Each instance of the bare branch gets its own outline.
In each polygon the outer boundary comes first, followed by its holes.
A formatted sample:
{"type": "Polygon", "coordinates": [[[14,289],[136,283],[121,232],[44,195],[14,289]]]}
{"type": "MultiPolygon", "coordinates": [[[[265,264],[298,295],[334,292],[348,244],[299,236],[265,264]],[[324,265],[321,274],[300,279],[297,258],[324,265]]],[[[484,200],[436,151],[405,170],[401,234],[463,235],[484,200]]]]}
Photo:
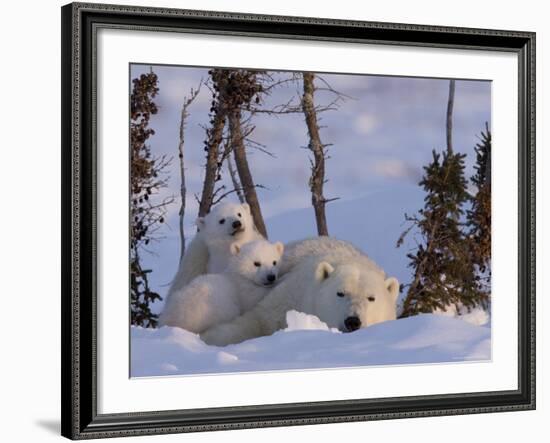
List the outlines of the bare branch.
{"type": "Polygon", "coordinates": [[[247,140],[247,147],[258,150],[267,155],[273,158],[277,158],[277,156],[271,152],[266,149],[262,144],[255,142],[251,140],[247,140]]]}
{"type": "Polygon", "coordinates": [[[180,252],[180,264],[185,252],[184,214],[185,216],[186,200],[186,192],[185,167],[184,146],[185,142],[184,135],[187,117],[189,117],[188,108],[199,94],[203,82],[202,78],[196,90],[191,87],[190,96],[185,98],[182,106],[180,118],[179,133],[178,155],[179,159],[181,184],[180,185],[180,195],[181,201],[179,213],[180,252]]]}
{"type": "Polygon", "coordinates": [[[337,95],[337,96],[342,98],[342,100],[346,99],[357,100],[353,97],[336,90],[330,85],[326,79],[321,76],[317,76],[317,78],[320,82],[324,84],[325,86],[324,88],[316,87],[317,92],[318,91],[327,91],[337,95]]]}
{"type": "MultiPolygon", "coordinates": [[[[218,203],[224,198],[229,195],[233,193],[237,193],[237,194],[242,196],[243,189],[244,188],[240,187],[239,188],[235,188],[224,193],[219,195],[218,198],[213,201],[213,205],[218,203]]],[[[255,188],[268,189],[264,186],[259,184],[255,184],[254,186],[255,188]]],[[[225,189],[225,187],[221,187],[216,191],[220,191],[222,188],[225,189]]],[[[244,199],[240,202],[244,203],[244,199]]],[[[241,198],[240,196],[239,199],[241,198]]]]}
{"type": "Polygon", "coordinates": [[[195,201],[198,202],[196,203],[200,205],[201,200],[198,194],[196,193],[193,194],[193,195],[195,199],[195,201]]]}

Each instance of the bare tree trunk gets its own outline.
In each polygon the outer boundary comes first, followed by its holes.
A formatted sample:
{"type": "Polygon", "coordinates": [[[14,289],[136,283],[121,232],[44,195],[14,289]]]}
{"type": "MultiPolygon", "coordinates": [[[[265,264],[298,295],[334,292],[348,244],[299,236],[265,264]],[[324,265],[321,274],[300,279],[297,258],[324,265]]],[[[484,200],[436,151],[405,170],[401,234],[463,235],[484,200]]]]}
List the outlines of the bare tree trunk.
{"type": "Polygon", "coordinates": [[[231,158],[230,154],[226,157],[227,161],[227,165],[228,169],[234,189],[238,197],[240,204],[245,203],[245,199],[242,191],[242,187],[238,180],[236,173],[237,175],[237,173],[234,168],[232,159],[231,158]]]}
{"type": "Polygon", "coordinates": [[[455,90],[455,80],[451,78],[449,85],[449,90],[447,110],[446,127],[447,151],[449,155],[453,152],[452,135],[452,122],[454,102],[455,90]]]}
{"type": "Polygon", "coordinates": [[[233,161],[231,158],[232,150],[232,146],[230,136],[226,140],[224,148],[223,159],[227,161],[227,168],[230,176],[234,191],[237,195],[240,203],[245,203],[245,200],[242,187],[237,176],[237,172],[234,166],[233,161]]]}
{"type": "Polygon", "coordinates": [[[215,115],[212,127],[209,131],[207,143],[205,147],[207,154],[205,169],[205,175],[201,197],[199,205],[199,217],[203,217],[209,212],[212,205],[214,192],[215,183],[217,178],[218,165],[219,147],[221,143],[223,135],[223,131],[225,126],[226,117],[225,113],[220,110],[215,115]]]}
{"type": "Polygon", "coordinates": [[[185,168],[184,145],[185,144],[184,135],[186,120],[189,115],[187,109],[200,92],[201,83],[196,90],[191,89],[191,93],[189,98],[184,99],[184,103],[182,107],[180,120],[179,133],[179,138],[178,151],[181,181],[180,190],[181,204],[179,212],[180,251],[180,264],[185,252],[184,214],[185,216],[186,202],[186,191],[185,168]]]}
{"type": "Polygon", "coordinates": [[[312,204],[314,208],[317,226],[318,235],[323,236],[328,236],[328,230],[325,211],[325,205],[327,201],[323,194],[323,188],[325,181],[325,154],[323,145],[320,138],[316,111],[314,104],[314,81],[315,75],[312,73],[303,72],[303,88],[302,107],[310,139],[308,148],[313,152],[312,173],[309,182],[310,189],[312,194],[312,204]]]}
{"type": "Polygon", "coordinates": [[[256,228],[267,239],[267,233],[260,207],[251,173],[247,161],[241,124],[241,114],[240,110],[236,109],[229,113],[230,138],[237,169],[246,201],[249,204],[256,228]]]}
{"type": "Polygon", "coordinates": [[[178,150],[179,155],[180,175],[181,179],[180,190],[181,204],[179,212],[179,222],[180,244],[180,264],[185,252],[185,244],[184,221],[184,217],[186,205],[186,191],[185,170],[184,147],[184,138],[185,120],[187,116],[186,107],[185,104],[182,108],[181,114],[178,150]]]}
{"type": "MultiPolygon", "coordinates": [[[[446,128],[447,150],[447,154],[449,155],[453,154],[452,131],[452,123],[454,103],[455,91],[455,80],[451,79],[449,82],[449,88],[447,109],[446,122],[446,128]]],[[[458,219],[458,215],[455,215],[455,219],[458,219]]]]}

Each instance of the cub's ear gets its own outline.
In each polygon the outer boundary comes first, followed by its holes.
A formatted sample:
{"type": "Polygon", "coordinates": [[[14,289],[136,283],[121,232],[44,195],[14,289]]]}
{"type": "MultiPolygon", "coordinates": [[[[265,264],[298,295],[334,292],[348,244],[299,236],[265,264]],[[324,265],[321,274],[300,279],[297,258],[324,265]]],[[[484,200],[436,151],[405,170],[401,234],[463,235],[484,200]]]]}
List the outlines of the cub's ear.
{"type": "Polygon", "coordinates": [[[232,255],[237,255],[239,254],[241,249],[238,243],[232,243],[230,246],[230,251],[232,255]]]}
{"type": "Polygon", "coordinates": [[[203,228],[205,225],[205,218],[203,217],[198,217],[195,223],[199,230],[203,228]]]}
{"type": "Polygon", "coordinates": [[[321,282],[327,279],[331,274],[334,270],[333,266],[331,265],[327,262],[323,261],[323,262],[319,263],[316,270],[315,275],[316,280],[320,282],[321,282]]]}
{"type": "Polygon", "coordinates": [[[394,277],[390,277],[385,280],[385,284],[386,288],[388,291],[394,302],[396,301],[399,294],[399,288],[400,286],[398,280],[394,277]]]}
{"type": "Polygon", "coordinates": [[[250,213],[250,208],[249,204],[245,203],[244,203],[241,205],[243,209],[249,213],[250,213]]]}
{"type": "Polygon", "coordinates": [[[276,245],[275,246],[277,251],[280,256],[282,256],[284,251],[284,246],[282,242],[278,242],[274,244],[276,245]]]}

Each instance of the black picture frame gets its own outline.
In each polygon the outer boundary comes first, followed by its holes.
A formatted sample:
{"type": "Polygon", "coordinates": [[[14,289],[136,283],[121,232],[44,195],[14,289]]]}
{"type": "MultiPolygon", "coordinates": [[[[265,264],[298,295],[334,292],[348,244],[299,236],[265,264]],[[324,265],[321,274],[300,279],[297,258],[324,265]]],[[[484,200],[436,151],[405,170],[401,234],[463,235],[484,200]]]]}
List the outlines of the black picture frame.
{"type": "Polygon", "coordinates": [[[294,17],[274,16],[95,4],[73,3],[62,7],[62,98],[62,435],[72,439],[113,437],[258,427],[294,425],[522,410],[535,409],[535,33],[526,32],[294,17]],[[511,52],[518,56],[519,100],[519,199],[518,204],[519,238],[518,336],[519,350],[517,390],[375,399],[360,399],[337,401],[161,411],[138,413],[97,414],[96,336],[97,332],[96,291],[96,180],[97,176],[95,122],[95,40],[97,27],[218,34],[446,48],[511,52]]]}

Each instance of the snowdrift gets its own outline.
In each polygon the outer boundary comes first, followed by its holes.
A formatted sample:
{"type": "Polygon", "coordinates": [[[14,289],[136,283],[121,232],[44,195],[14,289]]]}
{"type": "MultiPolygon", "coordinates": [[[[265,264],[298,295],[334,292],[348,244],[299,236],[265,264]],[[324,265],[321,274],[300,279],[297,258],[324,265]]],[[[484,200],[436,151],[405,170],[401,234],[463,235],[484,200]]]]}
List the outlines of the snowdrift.
{"type": "Polygon", "coordinates": [[[347,367],[377,365],[436,363],[489,360],[491,356],[491,333],[490,324],[476,325],[460,319],[442,315],[428,314],[381,323],[352,333],[345,334],[330,328],[316,317],[293,311],[287,313],[288,328],[270,336],[253,339],[239,344],[222,347],[207,346],[197,335],[178,328],[166,327],[152,329],[131,327],[131,377],[138,377],[281,370],[347,367]]]}

